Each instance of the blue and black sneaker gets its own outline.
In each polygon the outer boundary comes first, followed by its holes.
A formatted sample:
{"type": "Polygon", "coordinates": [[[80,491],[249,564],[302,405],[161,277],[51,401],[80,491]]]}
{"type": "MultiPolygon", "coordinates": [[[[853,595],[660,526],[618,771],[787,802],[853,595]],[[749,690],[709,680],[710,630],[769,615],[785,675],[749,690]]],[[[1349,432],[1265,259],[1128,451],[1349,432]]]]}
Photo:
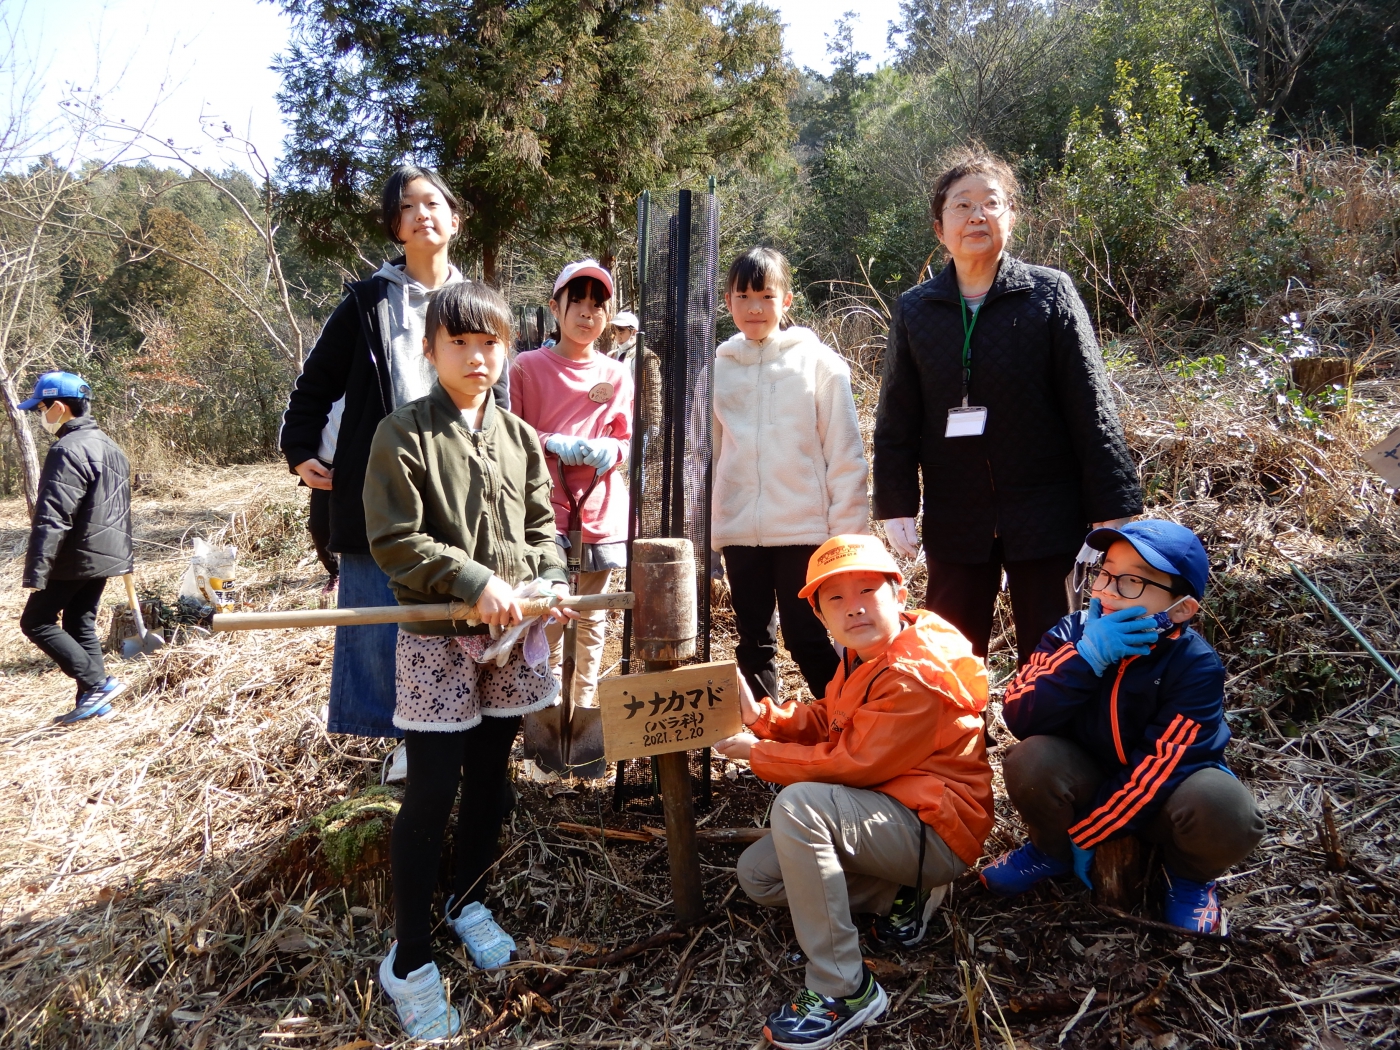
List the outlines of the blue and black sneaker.
{"type": "Polygon", "coordinates": [[[1220,934],[1222,925],[1222,913],[1217,894],[1215,881],[1199,882],[1185,879],[1166,870],[1167,890],[1164,909],[1164,919],[1167,923],[1191,931],[1208,934],[1220,934]]]}
{"type": "Polygon", "coordinates": [[[109,675],[103,683],[80,694],[73,710],[54,719],[55,724],[71,724],[92,717],[101,717],[111,713],[113,698],[126,690],[127,686],[109,675]]]}
{"type": "Polygon", "coordinates": [[[1044,853],[1028,840],[1019,848],[1005,854],[982,870],[979,877],[983,885],[992,892],[1003,897],[1019,895],[1045,879],[1069,873],[1073,870],[1071,864],[1052,857],[1044,853]]]}
{"type": "Polygon", "coordinates": [[[888,997],[869,970],[865,970],[863,984],[853,995],[844,997],[828,997],[804,987],[795,1000],[769,1016],[763,1034],[772,1044],[785,1050],[824,1050],[840,1038],[883,1015],[888,1007],[888,997]]]}

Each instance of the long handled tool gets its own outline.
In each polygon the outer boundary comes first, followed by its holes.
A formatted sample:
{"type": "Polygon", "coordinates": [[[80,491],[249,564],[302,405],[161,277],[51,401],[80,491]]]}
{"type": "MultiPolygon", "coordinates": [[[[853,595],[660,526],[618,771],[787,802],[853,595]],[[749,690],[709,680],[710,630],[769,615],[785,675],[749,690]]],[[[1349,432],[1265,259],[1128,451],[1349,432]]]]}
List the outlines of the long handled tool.
{"type": "Polygon", "coordinates": [[[144,653],[149,654],[165,646],[166,642],[161,632],[147,630],[135,588],[133,575],[129,573],[123,576],[133,623],[136,631],[136,635],[127,635],[122,639],[121,650],[124,659],[132,659],[144,653]]]}
{"type": "MultiPolygon", "coordinates": [[[[459,601],[451,603],[277,612],[214,613],[210,626],[214,632],[329,626],[343,626],[447,620],[457,620],[473,626],[482,623],[476,607],[459,601]]],[[[553,596],[525,599],[520,602],[524,617],[541,616],[557,606],[585,611],[632,608],[634,595],[628,591],[605,594],[563,597],[553,596]]]]}
{"type": "MultiPolygon", "coordinates": [[[[577,620],[569,620],[564,625],[562,638],[561,701],[558,706],[531,713],[524,717],[524,754],[548,772],[591,778],[601,777],[605,772],[604,749],[600,709],[574,707],[574,685],[577,643],[577,620]]],[[[561,463],[560,473],[569,506],[567,562],[570,596],[577,596],[583,551],[581,508],[606,472],[595,470],[593,479],[581,496],[576,497],[564,478],[561,463]]]]}

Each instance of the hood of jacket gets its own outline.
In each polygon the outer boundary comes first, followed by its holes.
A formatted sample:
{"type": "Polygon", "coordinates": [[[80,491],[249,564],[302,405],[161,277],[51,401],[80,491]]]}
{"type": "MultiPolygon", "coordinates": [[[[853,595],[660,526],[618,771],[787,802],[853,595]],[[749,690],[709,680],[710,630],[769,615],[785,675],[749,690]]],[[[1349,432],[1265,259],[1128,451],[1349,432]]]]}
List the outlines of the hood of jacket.
{"type": "Polygon", "coordinates": [[[818,336],[806,327],[794,326],[773,333],[770,337],[760,342],[751,341],[739,332],[715,348],[717,356],[729,358],[742,365],[751,365],[771,362],[787,350],[809,341],[820,343],[818,336]]]}
{"type": "Polygon", "coordinates": [[[973,654],[971,643],[955,628],[932,611],[901,612],[901,619],[908,626],[895,639],[884,656],[892,670],[916,679],[925,686],[942,694],[957,708],[974,713],[982,712],[987,705],[989,694],[985,662],[973,654]]]}

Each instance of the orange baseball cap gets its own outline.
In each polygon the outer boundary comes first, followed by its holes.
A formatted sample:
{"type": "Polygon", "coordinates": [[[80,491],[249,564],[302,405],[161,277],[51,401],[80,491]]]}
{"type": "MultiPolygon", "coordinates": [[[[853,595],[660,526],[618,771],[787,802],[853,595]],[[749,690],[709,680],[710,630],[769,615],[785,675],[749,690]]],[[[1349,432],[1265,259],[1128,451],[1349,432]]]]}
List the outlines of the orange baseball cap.
{"type": "Polygon", "coordinates": [[[799,597],[810,600],[822,583],[831,577],[845,572],[870,571],[893,576],[901,586],[904,582],[904,577],[898,566],[880,539],[874,535],[837,535],[827,540],[814,552],[809,561],[805,585],[799,592],[799,597]]]}

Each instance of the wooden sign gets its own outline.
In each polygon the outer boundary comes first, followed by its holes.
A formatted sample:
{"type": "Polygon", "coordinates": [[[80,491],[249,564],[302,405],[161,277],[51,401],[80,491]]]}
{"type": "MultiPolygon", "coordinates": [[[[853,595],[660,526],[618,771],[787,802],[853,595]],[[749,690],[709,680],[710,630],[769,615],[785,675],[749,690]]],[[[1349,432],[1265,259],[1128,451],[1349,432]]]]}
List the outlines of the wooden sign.
{"type": "Polygon", "coordinates": [[[1400,426],[1393,430],[1377,445],[1363,454],[1362,458],[1390,487],[1400,489],[1400,426]]]}
{"type": "Polygon", "coordinates": [[[741,730],[742,724],[736,664],[732,661],[690,665],[669,671],[604,678],[598,682],[597,695],[601,710],[606,759],[612,761],[704,748],[741,730]]]}

